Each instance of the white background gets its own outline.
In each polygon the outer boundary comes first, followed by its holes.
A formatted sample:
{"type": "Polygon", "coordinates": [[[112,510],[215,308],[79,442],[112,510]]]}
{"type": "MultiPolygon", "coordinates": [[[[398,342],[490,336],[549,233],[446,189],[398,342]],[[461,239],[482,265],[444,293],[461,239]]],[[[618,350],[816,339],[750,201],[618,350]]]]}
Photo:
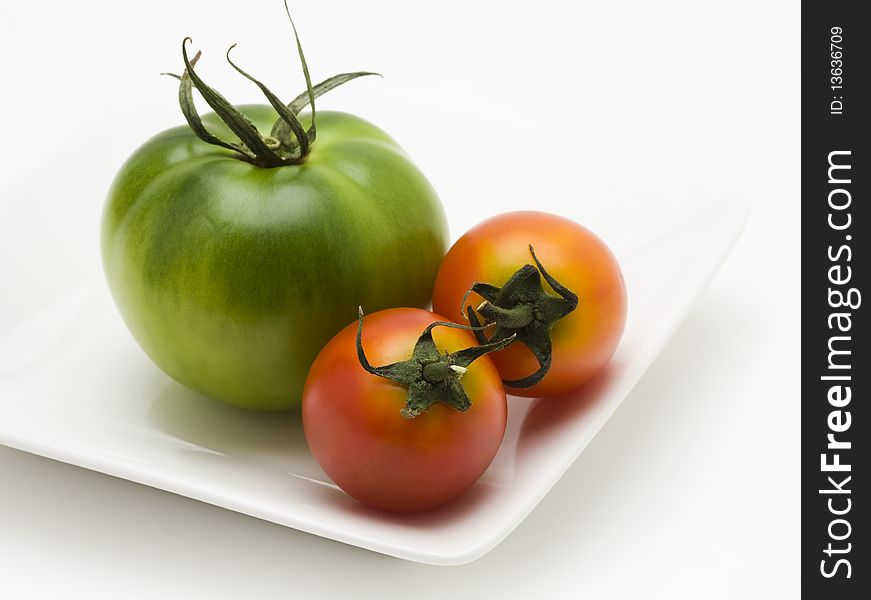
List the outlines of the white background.
{"type": "MultiPolygon", "coordinates": [[[[0,447],[0,597],[456,597],[485,593],[500,597],[669,598],[796,598],[799,594],[799,140],[799,3],[770,1],[698,2],[467,2],[297,2],[294,8],[315,80],[343,70],[373,69],[446,102],[467,106],[468,121],[440,134],[446,153],[465,127],[503,115],[532,124],[546,143],[622,157],[667,173],[712,179],[746,192],[754,210],[743,238],[659,359],[590,446],[528,519],[493,552],[466,567],[438,568],[400,561],[259,521],[176,496],[0,447]]],[[[284,97],[297,92],[301,83],[279,0],[118,2],[81,0],[79,2],[0,3],[3,141],[0,145],[0,187],[28,170],[88,112],[137,75],[163,67],[189,33],[212,60],[205,72],[229,78],[219,60],[227,44],[240,41],[239,58],[248,67],[271,53],[285,53],[287,70],[253,70],[266,81],[295,82],[279,90],[284,97]]],[[[379,122],[415,155],[414,132],[391,130],[390,114],[414,109],[414,98],[380,98],[379,108],[361,107],[383,115],[379,122]]],[[[154,76],[173,102],[175,86],[154,76]]],[[[518,167],[523,161],[523,140],[518,140],[518,167]]],[[[427,115],[420,115],[419,128],[427,129],[427,115]]]]}

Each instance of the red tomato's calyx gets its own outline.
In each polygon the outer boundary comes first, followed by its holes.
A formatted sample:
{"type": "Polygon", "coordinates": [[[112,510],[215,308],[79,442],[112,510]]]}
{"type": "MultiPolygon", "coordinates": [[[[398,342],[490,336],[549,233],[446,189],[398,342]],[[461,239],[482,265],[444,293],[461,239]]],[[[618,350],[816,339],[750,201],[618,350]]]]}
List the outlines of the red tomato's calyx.
{"type": "MultiPolygon", "coordinates": [[[[525,328],[535,320],[536,316],[536,309],[534,304],[529,301],[522,301],[509,309],[499,307],[486,300],[480,304],[476,310],[488,323],[497,323],[503,327],[518,330],[525,328]]],[[[533,265],[527,265],[523,268],[530,267],[534,270],[533,265]]]]}
{"type": "Polygon", "coordinates": [[[359,362],[366,371],[408,387],[408,394],[405,406],[399,411],[403,417],[411,419],[416,417],[435,403],[440,402],[465,413],[472,404],[459,380],[472,362],[485,354],[503,349],[515,340],[514,334],[494,342],[468,348],[451,353],[441,354],[435,345],[432,335],[433,328],[440,326],[469,330],[471,327],[448,322],[435,322],[426,327],[416,342],[410,359],[379,367],[372,366],[366,357],[362,345],[363,311],[360,307],[356,340],[356,349],[359,362]]]}
{"type": "Polygon", "coordinates": [[[230,58],[230,52],[235,44],[228,49],[226,56],[228,62],[238,73],[258,86],[279,116],[268,136],[262,135],[252,122],[218,92],[209,86],[199,77],[194,68],[201,55],[198,51],[193,59],[189,59],[186,46],[190,38],[185,38],[182,44],[182,52],[185,68],[181,76],[169,74],[180,80],[179,99],[182,112],[194,133],[206,143],[236,151],[241,159],[263,168],[300,164],[305,161],[316,138],[315,115],[315,98],[349,81],[362,76],[379,74],[368,72],[353,72],[336,75],[316,85],[312,84],[299,37],[285,0],[285,8],[293,30],[299,56],[306,82],[306,91],[287,104],[280,100],[269,88],[236,65],[230,58]],[[215,113],[237,137],[238,141],[228,142],[217,137],[206,129],[194,104],[192,88],[199,92],[215,113]],[[307,106],[311,106],[311,123],[308,129],[304,128],[298,116],[301,110],[307,106]]]}
{"type": "Polygon", "coordinates": [[[577,295],[556,281],[541,264],[530,244],[529,249],[535,265],[527,264],[514,273],[501,289],[487,283],[475,283],[465,295],[462,308],[474,330],[476,337],[481,344],[492,344],[511,337],[525,344],[535,356],[539,364],[539,369],[530,375],[520,379],[502,381],[506,386],[514,388],[527,388],[537,384],[548,372],[552,363],[552,351],[551,332],[556,322],[575,310],[579,302],[577,295]],[[467,297],[473,291],[485,299],[476,310],[466,304],[467,297]],[[488,341],[478,318],[479,313],[486,325],[496,325],[488,341]],[[555,297],[546,292],[541,281],[542,277],[559,296],[555,297]]]}

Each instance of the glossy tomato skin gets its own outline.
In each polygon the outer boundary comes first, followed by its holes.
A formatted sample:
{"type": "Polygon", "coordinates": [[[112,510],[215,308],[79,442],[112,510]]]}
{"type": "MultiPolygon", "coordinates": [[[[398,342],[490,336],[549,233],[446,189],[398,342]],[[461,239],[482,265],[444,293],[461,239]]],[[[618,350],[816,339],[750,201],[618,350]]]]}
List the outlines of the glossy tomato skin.
{"type": "MultiPolygon", "coordinates": [[[[533,263],[527,246],[531,244],[543,266],[557,281],[578,295],[579,307],[555,324],[552,332],[553,362],[551,369],[541,382],[527,389],[508,389],[513,394],[532,397],[560,395],[580,386],[592,377],[609,361],[616,349],[624,329],[627,311],[627,299],[624,281],[617,260],[607,246],[591,231],[569,219],[542,212],[522,211],[498,215],[479,224],[462,236],[449,251],[439,271],[434,292],[433,309],[459,323],[464,323],[460,308],[464,294],[476,281],[501,287],[522,265],[533,263]]],[[[539,365],[531,352],[519,342],[491,356],[505,380],[519,379],[536,371],[539,365]]],[[[467,302],[474,307],[484,300],[473,293],[467,302]]],[[[544,284],[549,294],[554,292],[544,284]]]]}
{"type": "MultiPolygon", "coordinates": [[[[505,431],[507,416],[506,397],[497,371],[487,355],[479,358],[469,366],[461,381],[471,401],[471,408],[464,413],[438,402],[412,420],[400,415],[408,392],[405,387],[364,371],[356,357],[355,340],[357,326],[355,322],[342,330],[321,350],[310,371],[303,396],[302,415],[305,436],[312,452],[324,471],[347,493],[367,505],[387,511],[418,511],[439,506],[458,496],[480,477],[496,455],[505,431]]],[[[447,319],[421,309],[397,308],[367,315],[364,320],[363,345],[370,364],[383,365],[408,359],[421,332],[432,322],[447,319]]],[[[463,330],[436,327],[432,334],[437,347],[451,352],[476,345],[474,337],[463,330]]]]}
{"type": "MultiPolygon", "coordinates": [[[[438,267],[447,245],[447,229],[442,207],[432,187],[395,142],[376,127],[350,114],[318,111],[317,138],[304,165],[259,168],[236,158],[232,152],[201,142],[187,126],[170,129],[152,138],[133,154],[116,177],[105,205],[102,226],[102,255],[108,284],[122,317],[142,348],[161,369],[184,385],[239,407],[274,410],[298,407],[307,370],[321,346],[354,316],[360,303],[373,310],[394,306],[426,306],[438,267]]],[[[277,114],[269,106],[242,106],[241,110],[263,131],[268,131],[277,114]]],[[[203,116],[207,127],[220,137],[233,138],[214,114],[203,116]]]]}

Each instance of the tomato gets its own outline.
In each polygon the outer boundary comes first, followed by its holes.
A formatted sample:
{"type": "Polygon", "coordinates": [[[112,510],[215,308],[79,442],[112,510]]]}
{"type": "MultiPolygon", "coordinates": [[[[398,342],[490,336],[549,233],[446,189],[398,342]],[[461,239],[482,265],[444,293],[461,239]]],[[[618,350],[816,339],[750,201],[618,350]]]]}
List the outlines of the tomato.
{"type": "MultiPolygon", "coordinates": [[[[339,112],[317,112],[317,141],[309,113],[298,118],[310,126],[305,155],[289,143],[287,153],[270,163],[244,154],[249,146],[204,139],[231,138],[244,118],[227,108],[198,119],[190,97],[192,62],[184,54],[188,69],[182,77],[182,107],[192,127],[178,127],[158,134],[137,150],[120,170],[109,192],[102,221],[102,256],[109,287],[122,316],[137,342],[157,365],[178,382],[213,397],[241,407],[272,410],[298,407],[307,370],[321,346],[353,317],[359,303],[377,309],[394,306],[425,306],[429,301],[436,272],[447,245],[446,219],[436,193],[405,153],[386,133],[360,118],[339,112]],[[203,126],[209,134],[194,133],[203,126]]],[[[280,116],[272,106],[251,105],[237,108],[259,131],[267,131],[280,116]]],[[[316,95],[325,91],[360,74],[346,74],[315,87],[316,95]]],[[[197,89],[205,94],[214,92],[198,79],[197,89]]]]}
{"type": "Polygon", "coordinates": [[[297,46],[307,90],[287,104],[226,56],[230,66],[261,89],[269,104],[236,107],[203,81],[194,68],[201,54],[188,58],[186,38],[181,46],[185,69],[179,79],[179,105],[189,126],[163,131],[134,152],[115,177],[104,208],[101,239],[104,269],[112,295],[128,328],[146,353],[166,373],[184,385],[239,407],[274,410],[298,407],[307,370],[321,346],[351,319],[360,303],[373,308],[426,305],[447,243],[446,216],[432,187],[394,140],[375,126],[351,114],[315,111],[315,98],[348,81],[373,73],[343,73],[313,86],[298,37],[297,46]],[[194,88],[215,112],[200,117],[194,101],[194,88]]]}
{"type": "MultiPolygon", "coordinates": [[[[184,385],[237,406],[261,409],[286,409],[298,406],[307,369],[322,345],[354,316],[358,303],[374,308],[427,305],[438,266],[447,246],[446,218],[434,190],[397,144],[376,127],[350,114],[319,112],[317,141],[305,163],[264,169],[239,159],[231,151],[203,143],[185,126],[160,133],[136,151],[118,173],[106,203],[102,227],[102,254],[109,287],[125,322],[147,355],[166,373],[184,385]]],[[[270,106],[244,106],[241,110],[263,129],[278,118],[270,106]]],[[[203,121],[215,131],[225,130],[216,117],[208,114],[203,121]]]]}
{"type": "Polygon", "coordinates": [[[504,434],[507,417],[506,396],[497,370],[469,332],[439,325],[426,332],[430,325],[444,318],[421,309],[395,308],[367,315],[361,324],[363,360],[383,367],[365,369],[355,344],[359,324],[352,324],[341,331],[320,351],[307,378],[302,403],[303,427],[310,449],[322,468],[343,490],[367,505],[389,511],[416,511],[438,506],[458,496],[481,476],[495,456],[504,434]],[[421,362],[444,368],[447,375],[427,381],[429,366],[420,367],[421,362]],[[436,379],[461,389],[452,397],[450,386],[429,398],[426,393],[437,386],[436,379]],[[404,386],[386,377],[402,379],[402,372],[412,373],[404,386]],[[471,351],[474,362],[458,362],[456,358],[471,351]],[[451,353],[453,367],[447,367],[448,359],[438,351],[451,353]]]}
{"type": "Polygon", "coordinates": [[[470,315],[473,320],[496,322],[502,336],[516,331],[518,341],[492,357],[511,392],[522,396],[551,396],[565,393],[585,383],[609,361],[616,349],[623,332],[627,310],[627,300],[624,282],[617,260],[605,244],[588,229],[570,220],[550,214],[529,211],[502,214],[481,223],[462,236],[449,251],[438,273],[433,300],[434,310],[459,322],[464,322],[462,308],[466,294],[475,283],[490,301],[479,293],[471,293],[465,302],[468,307],[479,307],[470,315]],[[511,286],[519,290],[511,306],[495,307],[493,300],[511,286]],[[511,384],[536,379],[536,373],[544,378],[528,388],[511,384]],[[514,322],[505,321],[509,312],[514,322]]]}

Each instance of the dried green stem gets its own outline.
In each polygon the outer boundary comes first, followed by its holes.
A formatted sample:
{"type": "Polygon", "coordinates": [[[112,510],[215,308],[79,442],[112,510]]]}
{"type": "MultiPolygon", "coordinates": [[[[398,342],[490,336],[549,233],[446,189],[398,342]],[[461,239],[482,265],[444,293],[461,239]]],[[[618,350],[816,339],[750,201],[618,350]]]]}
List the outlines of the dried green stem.
{"type": "Polygon", "coordinates": [[[306,83],[306,91],[287,103],[282,102],[267,86],[242,69],[229,56],[235,44],[227,50],[227,60],[236,71],[258,87],[278,114],[278,118],[272,127],[269,136],[262,135],[252,122],[216,90],[208,86],[197,73],[195,67],[201,55],[198,51],[193,59],[188,59],[187,44],[190,38],[185,38],[181,46],[185,69],[181,76],[169,74],[179,80],[179,103],[186,120],[194,133],[206,143],[235,151],[240,159],[263,168],[302,164],[310,153],[316,137],[316,119],[315,98],[347,82],[362,76],[378,74],[369,72],[358,72],[339,74],[313,86],[297,30],[285,0],[285,8],[293,31],[299,57],[306,83]],[[197,90],[207,103],[239,140],[222,140],[207,130],[194,104],[193,89],[197,90]],[[307,105],[312,109],[308,130],[304,128],[298,115],[307,105]]]}
{"type": "Polygon", "coordinates": [[[435,322],[426,327],[416,342],[410,359],[378,367],[371,366],[362,346],[363,312],[361,307],[358,313],[358,326],[356,338],[356,351],[359,362],[367,372],[408,387],[406,403],[400,413],[407,418],[414,418],[438,401],[464,413],[472,405],[460,381],[470,364],[485,354],[503,349],[515,339],[511,336],[493,343],[467,348],[451,353],[440,353],[433,340],[432,329],[441,326],[471,331],[471,327],[448,322],[435,322]]]}
{"type": "Polygon", "coordinates": [[[506,386],[518,389],[531,387],[542,380],[552,366],[552,350],[551,331],[558,321],[576,309],[579,301],[577,296],[551,276],[538,259],[530,244],[529,251],[534,263],[525,265],[518,269],[501,288],[489,284],[476,282],[464,296],[461,309],[476,332],[476,337],[481,344],[495,343],[510,337],[526,345],[539,362],[539,369],[525,378],[504,381],[506,386]],[[476,310],[466,304],[468,297],[473,291],[485,300],[476,310]],[[478,316],[483,317],[483,325],[496,325],[489,340],[479,328],[482,324],[478,316]],[[542,284],[542,277],[558,296],[554,296],[546,292],[542,284]]]}

